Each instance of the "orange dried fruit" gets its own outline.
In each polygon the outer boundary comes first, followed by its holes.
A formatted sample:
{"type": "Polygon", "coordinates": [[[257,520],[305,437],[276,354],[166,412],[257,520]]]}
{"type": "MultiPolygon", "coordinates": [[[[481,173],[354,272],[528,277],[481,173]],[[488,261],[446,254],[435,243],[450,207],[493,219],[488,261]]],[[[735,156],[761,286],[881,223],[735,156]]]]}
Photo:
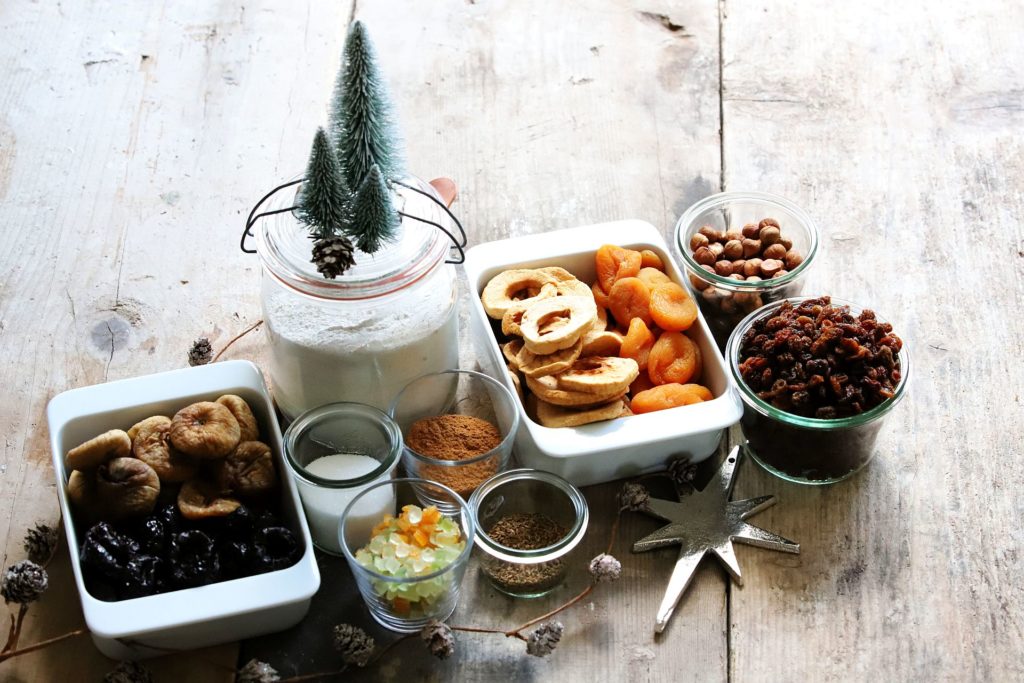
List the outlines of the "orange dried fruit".
{"type": "Polygon", "coordinates": [[[697,344],[680,332],[666,332],[660,336],[651,349],[648,359],[648,373],[652,382],[657,385],[672,383],[684,384],[700,376],[702,367],[702,359],[700,350],[697,344]]]}
{"type": "Polygon", "coordinates": [[[591,287],[595,302],[598,307],[607,308],[609,303],[607,294],[603,288],[602,288],[600,283],[595,281],[591,287]]]}
{"type": "Polygon", "coordinates": [[[704,386],[697,384],[668,383],[637,393],[631,401],[630,408],[634,413],[639,414],[707,401],[713,398],[711,392],[704,386]]]}
{"type": "Polygon", "coordinates": [[[631,396],[635,396],[641,392],[645,391],[654,387],[655,386],[651,381],[647,372],[641,372],[630,386],[629,392],[631,396]]]}
{"type": "Polygon", "coordinates": [[[634,318],[630,323],[628,331],[620,347],[619,355],[626,358],[631,358],[636,361],[641,370],[647,368],[649,354],[655,342],[655,337],[641,318],[634,318]]]}
{"type": "Polygon", "coordinates": [[[664,265],[660,256],[652,250],[647,249],[640,251],[641,257],[641,268],[647,267],[656,269],[660,271],[664,271],[664,265]]]}
{"type": "Polygon", "coordinates": [[[626,277],[633,277],[637,275],[641,267],[642,258],[640,252],[612,245],[604,245],[596,251],[595,260],[598,281],[603,290],[610,293],[611,287],[616,281],[626,277]]]}
{"type": "Polygon", "coordinates": [[[697,316],[697,307],[695,301],[680,285],[671,282],[652,287],[650,295],[650,315],[654,322],[664,330],[680,332],[689,329],[695,321],[697,316]]]}
{"type": "Polygon", "coordinates": [[[636,276],[651,288],[659,284],[668,283],[672,282],[668,275],[662,271],[651,267],[645,267],[640,270],[636,276]]]}
{"type": "Polygon", "coordinates": [[[619,324],[625,326],[631,324],[632,319],[639,318],[649,325],[652,321],[650,313],[650,302],[651,296],[649,287],[636,277],[627,277],[617,280],[609,291],[609,308],[613,316],[619,324]]]}

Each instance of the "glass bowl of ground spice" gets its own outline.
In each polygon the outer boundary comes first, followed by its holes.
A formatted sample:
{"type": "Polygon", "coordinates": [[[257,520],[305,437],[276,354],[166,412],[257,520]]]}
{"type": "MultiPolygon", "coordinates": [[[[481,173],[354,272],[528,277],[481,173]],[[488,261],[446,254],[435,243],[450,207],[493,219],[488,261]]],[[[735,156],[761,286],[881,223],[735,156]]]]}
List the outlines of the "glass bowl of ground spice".
{"type": "Polygon", "coordinates": [[[497,474],[477,488],[468,503],[475,516],[481,571],[496,589],[513,597],[530,598],[544,596],[563,582],[575,550],[586,532],[589,516],[587,503],[580,490],[558,475],[531,469],[514,469],[497,474]]]}
{"type": "MultiPolygon", "coordinates": [[[[497,380],[478,372],[462,370],[449,370],[419,377],[408,384],[393,400],[388,412],[401,430],[404,441],[403,465],[407,476],[439,482],[453,489],[462,497],[468,498],[479,485],[505,468],[510,458],[519,420],[516,402],[510,391],[497,380]]],[[[417,494],[423,505],[435,505],[443,511],[452,512],[450,500],[433,496],[433,489],[418,487],[417,494]]]]}
{"type": "Polygon", "coordinates": [[[907,348],[891,326],[870,310],[824,296],[815,298],[792,298],[772,303],[747,316],[733,332],[727,345],[726,358],[745,407],[740,421],[749,454],[766,470],[784,479],[803,484],[830,484],[847,478],[868,464],[876,454],[875,443],[886,417],[905,396],[910,369],[907,348]]]}

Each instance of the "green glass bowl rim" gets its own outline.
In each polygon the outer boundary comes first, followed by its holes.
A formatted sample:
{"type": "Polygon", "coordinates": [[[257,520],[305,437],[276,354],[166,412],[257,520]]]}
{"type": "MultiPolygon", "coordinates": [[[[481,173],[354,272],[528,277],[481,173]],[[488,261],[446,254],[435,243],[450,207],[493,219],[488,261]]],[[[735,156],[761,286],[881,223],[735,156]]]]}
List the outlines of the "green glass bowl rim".
{"type": "MultiPolygon", "coordinates": [[[[727,343],[725,356],[731,374],[745,404],[763,415],[780,422],[795,426],[822,431],[849,429],[869,423],[886,415],[902,400],[906,392],[910,375],[910,358],[906,340],[900,337],[904,342],[898,356],[900,365],[901,379],[894,392],[894,396],[865,412],[845,418],[825,419],[801,416],[783,411],[759,398],[746,384],[740,374],[738,364],[739,346],[743,336],[755,321],[770,314],[787,302],[797,305],[803,301],[819,298],[814,296],[799,296],[779,300],[760,307],[746,316],[732,331],[727,343]]],[[[832,305],[848,306],[855,315],[864,309],[856,304],[831,296],[832,305]]],[[[872,308],[879,323],[889,321],[872,308]]]]}
{"type": "Polygon", "coordinates": [[[818,251],[819,239],[819,229],[808,213],[795,203],[783,197],[769,193],[748,191],[729,191],[708,196],[692,205],[680,216],[675,227],[674,247],[689,272],[712,284],[725,286],[734,290],[771,291],[796,281],[808,270],[818,251]],[[791,212],[803,225],[809,235],[810,247],[802,263],[783,277],[756,282],[740,281],[705,271],[693,258],[689,250],[683,243],[683,233],[696,216],[709,209],[721,207],[732,202],[759,202],[791,212]]]}

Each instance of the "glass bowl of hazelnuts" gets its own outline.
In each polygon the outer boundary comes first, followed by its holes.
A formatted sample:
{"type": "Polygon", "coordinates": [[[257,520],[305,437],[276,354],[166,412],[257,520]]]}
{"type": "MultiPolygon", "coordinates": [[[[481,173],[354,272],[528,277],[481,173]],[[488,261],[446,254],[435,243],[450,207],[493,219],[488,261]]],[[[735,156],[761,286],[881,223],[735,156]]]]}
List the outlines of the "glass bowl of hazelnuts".
{"type": "Polygon", "coordinates": [[[675,247],[686,269],[689,284],[720,348],[724,348],[732,331],[748,314],[766,304],[800,294],[805,276],[812,264],[818,248],[818,229],[809,215],[794,203],[782,197],[760,192],[726,192],[709,196],[690,207],[677,222],[675,230],[675,247]]]}

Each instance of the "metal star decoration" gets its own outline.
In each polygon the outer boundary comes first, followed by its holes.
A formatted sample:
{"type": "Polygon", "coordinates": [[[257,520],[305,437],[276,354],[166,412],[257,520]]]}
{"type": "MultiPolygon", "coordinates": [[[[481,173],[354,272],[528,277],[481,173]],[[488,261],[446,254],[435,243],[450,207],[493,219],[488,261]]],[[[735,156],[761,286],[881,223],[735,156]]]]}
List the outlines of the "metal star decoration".
{"type": "Polygon", "coordinates": [[[799,545],[777,535],[747,523],[746,519],[774,504],[776,499],[772,495],[737,501],[729,501],[741,449],[736,445],[724,460],[716,474],[703,490],[689,494],[677,484],[678,502],[652,498],[639,511],[668,522],[665,526],[633,544],[633,552],[641,552],[672,545],[681,545],[680,553],[656,618],[655,631],[659,633],[664,630],[676,606],[692,579],[701,560],[709,553],[716,556],[737,584],[742,585],[742,577],[733,546],[733,541],[772,550],[799,554],[799,545]]]}

